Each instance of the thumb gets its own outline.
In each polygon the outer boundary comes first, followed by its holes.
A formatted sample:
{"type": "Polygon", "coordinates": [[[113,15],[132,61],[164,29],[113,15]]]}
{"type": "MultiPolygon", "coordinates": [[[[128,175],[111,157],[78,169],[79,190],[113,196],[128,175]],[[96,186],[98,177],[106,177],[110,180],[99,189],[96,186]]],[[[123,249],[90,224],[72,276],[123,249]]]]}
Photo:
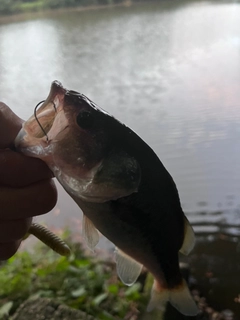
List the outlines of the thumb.
{"type": "Polygon", "coordinates": [[[14,142],[15,138],[20,130],[22,126],[23,120],[16,115],[7,105],[1,102],[0,103],[0,148],[8,148],[14,145],[14,142]]]}

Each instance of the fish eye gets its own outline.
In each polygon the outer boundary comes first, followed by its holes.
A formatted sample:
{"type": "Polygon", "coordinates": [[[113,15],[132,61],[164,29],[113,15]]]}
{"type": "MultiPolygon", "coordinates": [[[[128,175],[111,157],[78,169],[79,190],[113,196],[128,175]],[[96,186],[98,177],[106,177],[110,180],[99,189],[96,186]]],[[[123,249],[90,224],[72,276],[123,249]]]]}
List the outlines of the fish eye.
{"type": "Polygon", "coordinates": [[[79,113],[77,117],[77,123],[81,128],[85,129],[89,129],[93,127],[94,121],[94,116],[89,112],[84,111],[80,113],[79,113]]]}

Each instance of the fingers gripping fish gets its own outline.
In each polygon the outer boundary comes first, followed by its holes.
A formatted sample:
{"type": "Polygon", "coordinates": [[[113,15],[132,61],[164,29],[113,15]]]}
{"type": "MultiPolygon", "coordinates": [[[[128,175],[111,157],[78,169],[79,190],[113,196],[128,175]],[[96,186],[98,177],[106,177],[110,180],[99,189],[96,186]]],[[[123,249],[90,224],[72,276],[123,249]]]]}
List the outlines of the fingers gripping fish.
{"type": "Polygon", "coordinates": [[[134,283],[140,274],[143,265],[152,273],[155,279],[149,304],[148,309],[163,308],[168,301],[184,315],[196,315],[198,310],[182,277],[179,269],[178,252],[188,254],[193,248],[195,239],[192,229],[182,210],[176,186],[172,178],[152,149],[138,136],[133,131],[100,108],[85,96],[77,92],[65,89],[58,81],[52,83],[49,96],[30,119],[25,122],[16,140],[16,147],[24,154],[42,159],[47,164],[66,191],[70,195],[83,211],[83,234],[89,247],[93,250],[99,240],[98,230],[116,245],[116,261],[118,275],[125,284],[130,285],[134,283]]]}

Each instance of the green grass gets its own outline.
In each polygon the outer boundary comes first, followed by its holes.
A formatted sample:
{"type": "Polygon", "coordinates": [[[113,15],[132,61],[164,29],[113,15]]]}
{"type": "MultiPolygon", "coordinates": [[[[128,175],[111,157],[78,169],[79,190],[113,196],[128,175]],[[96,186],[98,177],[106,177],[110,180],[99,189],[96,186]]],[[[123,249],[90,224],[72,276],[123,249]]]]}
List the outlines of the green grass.
{"type": "Polygon", "coordinates": [[[24,252],[19,252],[0,267],[0,319],[3,319],[3,313],[13,314],[19,305],[25,300],[32,296],[53,298],[71,307],[84,311],[96,317],[100,320],[105,319],[111,320],[124,319],[125,315],[131,312],[136,313],[137,308],[143,309],[146,304],[146,297],[140,293],[141,286],[139,282],[130,287],[125,286],[117,278],[114,263],[105,262],[91,256],[87,256],[84,252],[80,244],[72,243],[70,245],[73,251],[72,255],[67,258],[59,256],[51,250],[42,246],[37,248],[34,253],[24,252]]]}
{"type": "Polygon", "coordinates": [[[39,11],[43,9],[44,9],[44,1],[40,0],[40,1],[33,2],[29,2],[21,3],[19,6],[19,10],[22,12],[30,12],[39,11]]]}

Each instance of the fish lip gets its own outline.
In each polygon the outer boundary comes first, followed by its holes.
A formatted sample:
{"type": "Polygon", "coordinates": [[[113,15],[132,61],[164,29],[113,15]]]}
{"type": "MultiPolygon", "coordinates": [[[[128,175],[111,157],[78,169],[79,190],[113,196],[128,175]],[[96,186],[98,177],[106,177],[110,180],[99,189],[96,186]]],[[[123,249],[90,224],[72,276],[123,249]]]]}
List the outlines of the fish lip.
{"type": "Polygon", "coordinates": [[[54,80],[51,85],[51,87],[50,91],[53,90],[63,90],[67,91],[63,86],[61,82],[57,80],[54,80]]]}
{"type": "Polygon", "coordinates": [[[46,102],[50,102],[50,101],[54,100],[54,98],[58,95],[65,96],[65,95],[68,90],[64,88],[62,84],[58,80],[54,80],[56,81],[53,81],[51,85],[50,92],[46,100],[46,102]]]}

